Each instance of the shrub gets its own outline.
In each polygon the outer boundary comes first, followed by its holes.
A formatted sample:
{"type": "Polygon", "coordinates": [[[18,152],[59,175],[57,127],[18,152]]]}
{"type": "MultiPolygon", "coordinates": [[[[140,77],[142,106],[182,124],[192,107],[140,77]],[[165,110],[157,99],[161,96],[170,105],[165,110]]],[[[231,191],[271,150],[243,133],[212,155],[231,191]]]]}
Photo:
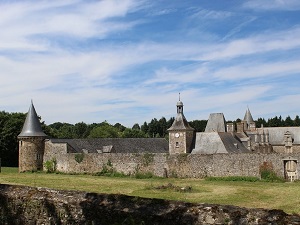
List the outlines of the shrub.
{"type": "Polygon", "coordinates": [[[123,173],[119,172],[117,172],[113,167],[113,165],[109,159],[106,164],[103,164],[102,169],[100,172],[95,173],[96,176],[100,176],[117,177],[124,177],[128,176],[123,173]]]}
{"type": "Polygon", "coordinates": [[[50,159],[52,160],[48,160],[44,163],[44,167],[46,168],[47,173],[52,173],[56,171],[57,167],[57,162],[55,158],[50,159]]]}
{"type": "Polygon", "coordinates": [[[264,163],[260,166],[259,170],[261,178],[263,181],[272,182],[282,182],[284,181],[283,178],[278,177],[274,170],[272,163],[273,162],[262,162],[264,163]]]}

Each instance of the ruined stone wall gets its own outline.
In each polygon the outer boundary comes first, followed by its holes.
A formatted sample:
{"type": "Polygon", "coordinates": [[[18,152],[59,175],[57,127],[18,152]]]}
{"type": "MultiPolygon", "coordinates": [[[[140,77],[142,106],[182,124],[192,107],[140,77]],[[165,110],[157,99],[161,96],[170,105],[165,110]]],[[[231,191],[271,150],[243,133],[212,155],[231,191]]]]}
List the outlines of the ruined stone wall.
{"type": "MultiPolygon", "coordinates": [[[[55,144],[55,148],[46,144],[45,151],[44,161],[55,159],[57,163],[57,170],[66,173],[95,173],[99,172],[105,167],[112,168],[119,172],[126,174],[134,174],[138,172],[143,173],[150,172],[157,176],[180,177],[184,177],[201,178],[209,176],[255,176],[259,177],[259,167],[265,162],[272,163],[274,169],[278,176],[284,177],[284,164],[283,160],[290,156],[300,162],[300,153],[286,154],[275,153],[271,154],[249,153],[223,154],[173,154],[157,153],[159,154],[147,153],[142,154],[140,153],[127,154],[119,153],[67,153],[65,144],[55,144]]],[[[297,168],[300,172],[300,163],[298,163],[297,168]]]]}
{"type": "Polygon", "coordinates": [[[59,224],[63,225],[92,224],[122,224],[171,225],[230,224],[247,224],[251,225],[266,224],[300,224],[300,215],[289,215],[281,210],[253,209],[249,209],[233,206],[206,204],[187,203],[183,202],[144,198],[112,194],[103,194],[89,193],[77,191],[67,191],[20,186],[13,186],[0,184],[0,224],[21,225],[41,224],[46,225],[59,224]]]}

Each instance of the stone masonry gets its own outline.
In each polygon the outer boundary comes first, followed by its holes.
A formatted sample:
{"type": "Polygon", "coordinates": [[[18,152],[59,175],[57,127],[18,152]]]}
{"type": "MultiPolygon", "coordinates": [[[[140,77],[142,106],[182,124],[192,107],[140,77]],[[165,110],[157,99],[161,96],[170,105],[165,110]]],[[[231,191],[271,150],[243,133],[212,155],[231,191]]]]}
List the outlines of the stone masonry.
{"type": "Polygon", "coordinates": [[[164,200],[125,196],[126,195],[88,193],[77,191],[67,191],[20,186],[13,186],[0,184],[0,224],[19,225],[55,225],[53,224],[68,225],[78,224],[87,225],[92,224],[96,225],[117,224],[130,225],[134,224],[155,225],[208,225],[213,224],[244,225],[291,224],[300,224],[300,215],[289,215],[280,210],[250,209],[233,206],[206,204],[198,204],[164,200]]]}

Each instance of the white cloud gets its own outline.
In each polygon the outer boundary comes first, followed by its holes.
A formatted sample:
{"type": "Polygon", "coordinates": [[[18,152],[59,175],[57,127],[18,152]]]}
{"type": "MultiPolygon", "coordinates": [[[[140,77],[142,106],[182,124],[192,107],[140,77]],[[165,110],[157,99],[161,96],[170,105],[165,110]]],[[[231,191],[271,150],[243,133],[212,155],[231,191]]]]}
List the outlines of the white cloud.
{"type": "Polygon", "coordinates": [[[248,8],[260,11],[261,10],[273,10],[284,11],[286,10],[290,11],[299,10],[300,8],[300,2],[297,0],[251,0],[246,2],[245,2],[243,6],[246,8],[248,8]]]}

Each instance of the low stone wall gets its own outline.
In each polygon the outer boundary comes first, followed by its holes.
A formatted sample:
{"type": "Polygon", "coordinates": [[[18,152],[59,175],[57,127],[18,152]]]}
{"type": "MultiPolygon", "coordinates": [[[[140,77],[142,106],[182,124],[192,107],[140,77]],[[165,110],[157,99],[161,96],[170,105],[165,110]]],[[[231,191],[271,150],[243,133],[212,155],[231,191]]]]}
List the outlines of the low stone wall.
{"type": "Polygon", "coordinates": [[[289,215],[280,210],[249,209],[232,206],[205,204],[196,204],[156,199],[151,199],[110,194],[99,194],[76,191],[64,191],[42,188],[37,188],[21,186],[12,186],[0,184],[0,224],[19,225],[43,224],[46,225],[58,224],[63,225],[92,224],[96,225],[109,224],[117,224],[130,225],[134,224],[155,225],[177,225],[226,224],[246,224],[250,225],[275,224],[300,224],[300,215],[289,215]]]}
{"type": "MultiPolygon", "coordinates": [[[[272,163],[274,170],[278,176],[284,177],[284,159],[292,158],[300,162],[300,154],[298,153],[293,154],[275,153],[270,154],[252,153],[220,154],[172,154],[158,153],[160,154],[146,153],[142,154],[136,153],[132,154],[112,153],[69,153],[60,146],[55,152],[55,147],[50,151],[45,150],[44,161],[55,159],[57,163],[57,170],[66,173],[93,173],[100,172],[106,166],[112,166],[116,171],[128,174],[134,174],[137,172],[145,173],[150,172],[158,176],[179,177],[201,178],[209,176],[260,176],[259,171],[260,166],[265,162],[272,163]]],[[[297,171],[300,171],[300,163],[297,163],[297,171]]]]}

